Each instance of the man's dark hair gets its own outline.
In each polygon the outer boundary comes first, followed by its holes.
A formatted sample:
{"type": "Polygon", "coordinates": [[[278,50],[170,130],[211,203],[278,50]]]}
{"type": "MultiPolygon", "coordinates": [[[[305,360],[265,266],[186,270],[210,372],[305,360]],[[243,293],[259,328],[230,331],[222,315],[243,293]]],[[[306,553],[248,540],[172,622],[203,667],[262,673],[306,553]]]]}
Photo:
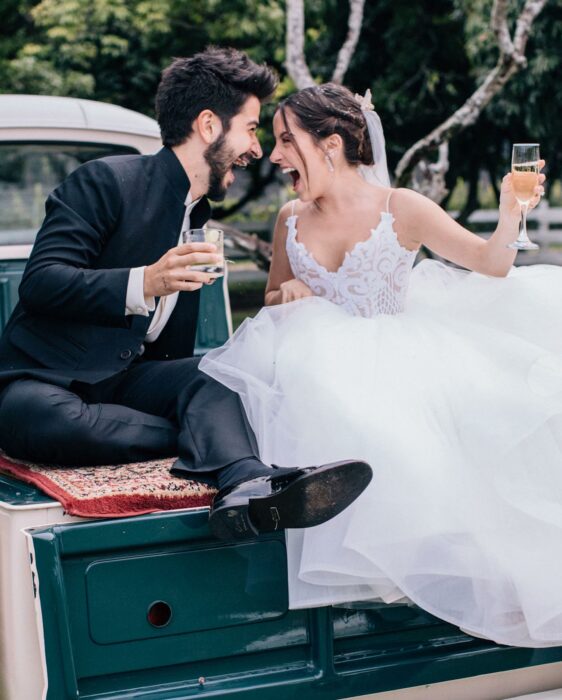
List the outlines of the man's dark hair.
{"type": "Polygon", "coordinates": [[[277,76],[268,66],[255,64],[245,53],[232,48],[209,47],[204,51],[189,58],[176,58],[169,67],[164,70],[156,95],[156,112],[161,131],[163,143],[169,147],[181,144],[191,135],[193,122],[203,110],[208,109],[214,112],[220,118],[225,132],[229,130],[231,120],[250,96],[255,96],[262,102],[271,97],[277,85],[277,76]]]}

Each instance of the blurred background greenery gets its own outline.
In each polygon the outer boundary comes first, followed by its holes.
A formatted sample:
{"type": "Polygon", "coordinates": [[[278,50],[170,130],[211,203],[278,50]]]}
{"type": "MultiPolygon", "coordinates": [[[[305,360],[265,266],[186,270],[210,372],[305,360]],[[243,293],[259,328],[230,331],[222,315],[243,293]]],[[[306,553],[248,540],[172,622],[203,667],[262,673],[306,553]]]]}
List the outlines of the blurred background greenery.
{"type": "MultiPolygon", "coordinates": [[[[278,98],[295,89],[285,69],[285,4],[283,0],[0,0],[0,92],[66,95],[110,102],[154,116],[154,95],[161,71],[173,57],[191,55],[209,44],[230,45],[247,51],[254,60],[275,66],[281,77],[278,98]]],[[[391,171],[407,148],[451,115],[470,96],[497,60],[497,48],[490,25],[491,0],[367,0],[359,43],[344,81],[356,93],[371,89],[386,132],[389,163],[391,171]]],[[[475,123],[451,141],[446,183],[450,193],[443,204],[465,221],[475,209],[496,207],[498,187],[502,175],[509,169],[511,143],[537,140],[548,162],[549,188],[547,194],[551,206],[561,206],[562,130],[561,126],[562,86],[562,0],[550,0],[534,23],[526,52],[528,66],[512,78],[475,123]]],[[[291,195],[266,159],[251,167],[214,215],[267,238],[278,206],[291,195]]],[[[306,54],[311,73],[319,82],[330,79],[338,51],[347,34],[348,3],[337,0],[306,0],[306,54]]],[[[266,105],[261,136],[267,154],[271,147],[270,120],[275,105],[266,105]]],[[[511,10],[515,18],[524,2],[513,0],[511,10]]]]}
{"type": "MultiPolygon", "coordinates": [[[[255,60],[275,65],[282,78],[279,96],[294,89],[284,69],[285,41],[285,9],[283,0],[2,0],[0,7],[0,92],[70,95],[115,103],[153,116],[154,95],[161,69],[175,56],[190,55],[211,43],[236,46],[247,51],[255,60]]],[[[496,61],[497,51],[489,20],[493,0],[367,0],[359,43],[344,82],[355,92],[371,88],[385,128],[391,169],[410,145],[433,129],[465,101],[496,61]]],[[[548,159],[551,182],[559,178],[562,165],[562,80],[562,0],[550,0],[535,22],[527,49],[528,67],[515,76],[486,109],[477,123],[452,141],[447,184],[451,192],[446,205],[458,210],[495,205],[494,187],[509,165],[510,145],[513,141],[537,140],[548,159]]],[[[307,58],[312,74],[321,81],[330,77],[338,50],[346,36],[348,5],[337,0],[307,0],[306,7],[307,58]]],[[[271,213],[258,198],[271,176],[266,163],[254,168],[247,186],[258,219],[271,213]]],[[[232,200],[214,214],[219,218],[240,210],[232,200]]],[[[272,106],[266,112],[262,137],[267,149],[271,145],[268,119],[272,106]]],[[[561,204],[559,187],[550,190],[557,204],[561,204]]],[[[512,2],[514,16],[523,4],[512,2]]],[[[249,216],[253,207],[244,207],[249,216]]]]}

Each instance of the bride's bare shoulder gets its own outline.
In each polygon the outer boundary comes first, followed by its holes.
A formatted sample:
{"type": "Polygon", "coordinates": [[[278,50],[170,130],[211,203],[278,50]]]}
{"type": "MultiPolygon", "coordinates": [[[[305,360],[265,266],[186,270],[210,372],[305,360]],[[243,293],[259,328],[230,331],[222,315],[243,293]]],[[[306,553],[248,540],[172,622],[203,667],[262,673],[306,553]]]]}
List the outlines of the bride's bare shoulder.
{"type": "Polygon", "coordinates": [[[285,222],[289,217],[294,215],[301,216],[309,207],[311,203],[303,203],[298,199],[294,199],[285,203],[280,209],[278,215],[278,220],[285,222]]]}
{"type": "Polygon", "coordinates": [[[287,222],[290,217],[294,215],[300,215],[302,208],[302,204],[298,198],[287,202],[279,209],[275,226],[274,233],[274,238],[285,238],[287,234],[287,222]]]}
{"type": "Polygon", "coordinates": [[[392,189],[391,200],[391,204],[400,205],[400,210],[406,213],[411,213],[416,214],[423,210],[429,209],[430,210],[434,209],[437,205],[430,199],[424,195],[412,189],[400,187],[399,188],[392,189]]]}
{"type": "Polygon", "coordinates": [[[426,196],[406,187],[398,187],[392,190],[389,206],[391,212],[398,211],[401,217],[416,220],[422,219],[427,215],[434,215],[443,211],[440,206],[426,196]]]}

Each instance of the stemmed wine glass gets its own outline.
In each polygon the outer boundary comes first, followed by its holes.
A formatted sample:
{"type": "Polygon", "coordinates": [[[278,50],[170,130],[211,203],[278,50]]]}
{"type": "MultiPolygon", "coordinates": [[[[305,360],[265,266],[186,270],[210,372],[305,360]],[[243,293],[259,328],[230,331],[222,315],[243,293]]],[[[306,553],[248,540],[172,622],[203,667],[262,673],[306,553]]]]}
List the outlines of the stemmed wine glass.
{"type": "Polygon", "coordinates": [[[530,241],[527,234],[526,220],[529,202],[534,197],[534,189],[539,183],[539,144],[513,144],[512,157],[512,183],[515,196],[521,208],[521,224],[518,238],[506,247],[519,250],[526,250],[539,249],[538,245],[530,241]]]}

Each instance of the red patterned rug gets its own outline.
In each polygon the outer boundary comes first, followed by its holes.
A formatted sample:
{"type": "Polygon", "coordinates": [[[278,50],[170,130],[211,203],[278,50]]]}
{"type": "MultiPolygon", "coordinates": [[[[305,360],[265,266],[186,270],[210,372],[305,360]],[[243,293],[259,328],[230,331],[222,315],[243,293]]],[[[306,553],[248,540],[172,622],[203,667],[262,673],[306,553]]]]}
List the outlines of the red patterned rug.
{"type": "Polygon", "coordinates": [[[0,471],[23,481],[34,485],[53,498],[59,501],[68,514],[85,517],[124,517],[166,510],[209,506],[216,491],[212,488],[202,483],[172,476],[169,471],[173,458],[119,465],[87,467],[57,467],[34,464],[14,460],[0,453],[0,471]]]}

